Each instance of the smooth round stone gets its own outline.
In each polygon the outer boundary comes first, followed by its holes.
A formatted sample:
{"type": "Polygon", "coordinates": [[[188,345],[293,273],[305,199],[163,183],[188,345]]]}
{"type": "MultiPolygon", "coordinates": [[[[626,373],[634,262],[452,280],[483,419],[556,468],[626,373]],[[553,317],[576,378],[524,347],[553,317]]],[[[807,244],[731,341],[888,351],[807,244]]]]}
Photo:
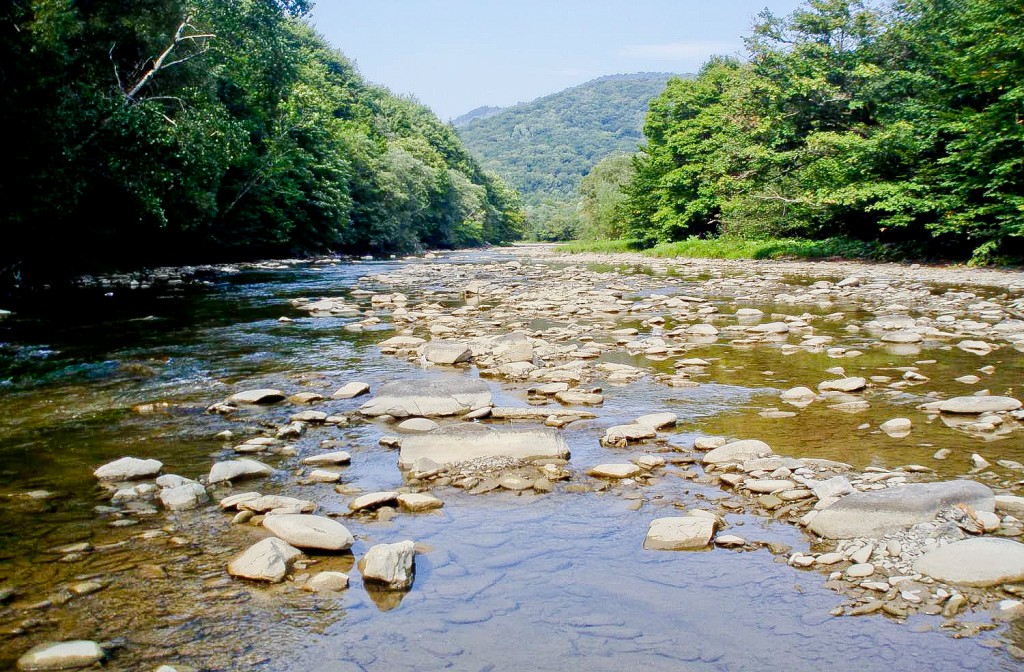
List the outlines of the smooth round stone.
{"type": "Polygon", "coordinates": [[[307,474],[306,481],[313,483],[338,483],[341,479],[341,474],[328,470],[316,469],[307,474]]]}
{"type": "Polygon", "coordinates": [[[432,495],[424,493],[404,493],[399,495],[398,499],[398,503],[401,508],[408,511],[416,512],[427,511],[444,507],[444,502],[432,495]]]}
{"type": "Polygon", "coordinates": [[[768,494],[791,489],[795,487],[795,482],[784,479],[751,479],[743,482],[743,487],[753,492],[764,494],[768,494]]]}
{"type": "Polygon", "coordinates": [[[324,571],[317,574],[310,578],[303,587],[304,590],[317,593],[328,592],[337,592],[348,588],[349,584],[349,576],[341,572],[324,571]]]}
{"type": "Polygon", "coordinates": [[[18,659],[17,668],[26,672],[52,670],[76,669],[91,666],[105,658],[105,652],[96,642],[85,640],[70,641],[54,643],[44,643],[34,647],[18,659]]]}
{"type": "Polygon", "coordinates": [[[146,478],[156,475],[163,466],[160,461],[153,459],[141,459],[133,457],[123,457],[94,470],[94,476],[100,480],[132,480],[146,478]]]}
{"type": "Polygon", "coordinates": [[[874,574],[875,568],[873,564],[869,563],[860,563],[850,566],[846,571],[846,576],[853,578],[865,578],[874,574]]]}
{"type": "Polygon", "coordinates": [[[924,341],[923,337],[919,333],[910,331],[897,331],[883,335],[880,340],[885,343],[906,344],[918,343],[924,341]]]}
{"type": "Polygon", "coordinates": [[[834,552],[822,554],[815,559],[815,564],[827,566],[828,565],[836,564],[843,561],[844,559],[843,555],[839,553],[834,552]]]}
{"type": "Polygon", "coordinates": [[[405,433],[425,433],[433,431],[439,428],[439,424],[427,418],[411,418],[402,422],[397,425],[397,431],[405,433]]]}
{"type": "Polygon", "coordinates": [[[617,464],[604,464],[598,465],[588,470],[588,474],[595,477],[621,479],[633,477],[641,473],[642,469],[635,464],[625,463],[617,464]]]}
{"type": "Polygon", "coordinates": [[[345,526],[334,520],[321,516],[302,514],[286,514],[265,517],[262,526],[279,538],[298,548],[332,551],[340,551],[349,548],[354,542],[354,537],[345,526]]]}
{"type": "Polygon", "coordinates": [[[351,455],[345,451],[337,451],[333,452],[310,456],[301,460],[302,464],[310,466],[337,465],[348,464],[351,462],[351,455]]]}
{"type": "Polygon", "coordinates": [[[678,416],[674,413],[662,412],[642,416],[636,419],[635,423],[637,424],[651,427],[657,430],[658,429],[675,426],[678,420],[678,416]]]}
{"type": "Polygon", "coordinates": [[[882,423],[879,427],[884,433],[891,435],[902,435],[904,436],[910,432],[912,428],[912,423],[910,419],[904,418],[894,418],[882,423]]]}
{"type": "Polygon", "coordinates": [[[394,491],[384,491],[380,492],[368,493],[361,496],[349,503],[349,509],[353,511],[358,511],[372,509],[388,504],[396,503],[399,493],[394,491]]]}
{"type": "Polygon", "coordinates": [[[716,546],[728,548],[742,546],[746,543],[745,539],[736,535],[729,535],[718,535],[713,539],[716,546]]]}
{"type": "Polygon", "coordinates": [[[212,484],[225,481],[232,481],[246,478],[263,477],[272,475],[273,470],[269,465],[247,458],[218,462],[213,465],[208,477],[208,482],[212,484]]]}
{"type": "Polygon", "coordinates": [[[847,393],[854,392],[864,389],[868,383],[864,377],[850,377],[835,380],[825,381],[818,385],[819,391],[835,391],[847,393]]]}

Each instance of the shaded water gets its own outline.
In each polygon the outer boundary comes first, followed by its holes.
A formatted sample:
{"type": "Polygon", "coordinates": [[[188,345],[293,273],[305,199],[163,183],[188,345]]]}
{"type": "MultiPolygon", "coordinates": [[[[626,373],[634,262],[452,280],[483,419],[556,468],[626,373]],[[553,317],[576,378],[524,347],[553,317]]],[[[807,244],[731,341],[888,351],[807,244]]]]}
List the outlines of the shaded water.
{"type": "MultiPolygon", "coordinates": [[[[203,413],[205,407],[237,390],[264,386],[329,393],[348,380],[366,380],[373,388],[393,379],[470,373],[428,374],[405,362],[381,357],[373,345],[389,333],[344,331],[348,318],[305,319],[287,303],[292,297],[347,296],[361,276],[394,268],[390,262],[253,271],[217,279],[210,287],[109,296],[85,292],[19,308],[17,318],[0,323],[0,587],[15,590],[0,608],[0,664],[8,664],[38,641],[78,638],[104,640],[113,652],[110,669],[150,669],[167,660],[212,669],[323,670],[480,669],[617,670],[636,665],[655,670],[834,669],[1014,669],[1018,664],[980,638],[959,640],[937,631],[941,620],[921,617],[901,625],[882,617],[832,618],[827,612],[843,600],[823,587],[823,575],[790,569],[767,551],[672,553],[641,550],[649,520],[721,497],[720,491],[665,474],[649,486],[540,495],[499,492],[476,496],[451,488],[435,490],[447,506],[434,514],[403,514],[388,523],[352,519],[345,522],[358,539],[351,556],[312,556],[311,570],[351,571],[352,588],[334,597],[311,595],[288,583],[268,588],[228,579],[223,565],[238,551],[262,536],[260,529],[234,525],[214,507],[176,514],[100,515],[93,509],[110,499],[90,475],[94,467],[126,454],[163,460],[166,472],[198,477],[230,450],[213,436],[226,428],[245,436],[258,432],[260,420],[280,422],[296,409],[288,404],[255,411],[237,420],[203,413]],[[366,591],[352,562],[373,544],[410,538],[420,544],[414,588],[406,595],[366,591]],[[75,558],[55,548],[88,540],[96,550],[75,558]],[[79,597],[70,588],[93,578],[105,587],[79,597]],[[145,403],[168,404],[143,414],[132,408],[145,403]]],[[[655,410],[672,410],[682,421],[669,443],[684,447],[697,432],[765,438],[781,453],[842,459],[857,465],[921,462],[939,447],[956,447],[958,457],[938,466],[954,476],[981,443],[937,425],[916,423],[911,438],[897,441],[858,426],[887,420],[894,405],[920,403],[910,387],[886,407],[846,416],[813,404],[792,418],[766,420],[757,411],[786,406],[775,397],[779,388],[817,384],[822,369],[841,363],[851,373],[936,358],[927,371],[941,390],[958,386],[950,380],[981,365],[972,354],[937,349],[902,355],[868,347],[861,358],[833,361],[823,355],[709,345],[691,353],[714,361],[701,388],[671,389],[646,381],[609,389],[598,420],[575,423],[565,430],[577,474],[599,462],[620,461],[640,450],[603,448],[597,440],[604,428],[655,410]]],[[[367,423],[309,431],[294,444],[303,455],[328,437],[339,440],[354,456],[343,481],[366,492],[402,485],[395,454],[376,443],[388,427],[367,423]]],[[[283,470],[250,488],[314,499],[325,513],[343,513],[348,499],[328,485],[296,485],[293,459],[267,458],[283,470]]],[[[807,538],[790,525],[734,514],[726,519],[747,539],[807,548],[807,538]]],[[[985,384],[997,392],[1022,379],[1021,363],[1008,357],[985,384]]],[[[499,403],[524,404],[525,385],[491,385],[499,403]]],[[[349,411],[362,399],[321,403],[317,410],[349,411]]],[[[1003,445],[999,456],[1024,461],[1024,447],[1003,445]]],[[[415,301],[440,287],[401,288],[415,301]]],[[[622,360],[667,372],[667,364],[626,357],[622,360]]],[[[466,264],[495,257],[483,253],[462,259],[466,264]]]]}

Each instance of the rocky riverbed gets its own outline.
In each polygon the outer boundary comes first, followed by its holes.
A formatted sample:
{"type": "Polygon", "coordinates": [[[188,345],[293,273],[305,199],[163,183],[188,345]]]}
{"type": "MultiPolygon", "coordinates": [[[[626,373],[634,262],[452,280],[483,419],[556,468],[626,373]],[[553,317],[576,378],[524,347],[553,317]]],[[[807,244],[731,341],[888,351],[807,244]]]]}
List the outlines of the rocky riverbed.
{"type": "MultiPolygon", "coordinates": [[[[1024,655],[1017,620],[1024,610],[1024,410],[1024,275],[1007,271],[841,263],[648,260],[631,255],[564,256],[536,245],[489,255],[456,255],[353,269],[339,287],[334,263],[311,264],[285,294],[250,299],[266,303],[239,333],[219,319],[187,352],[134,343],[117,352],[121,369],[100,384],[53,379],[41,388],[10,379],[8,454],[60,443],[48,424],[71,425],[71,435],[112,414],[119,431],[97,450],[74,457],[76,493],[44,468],[11,467],[38,488],[7,491],[13,521],[31,521],[3,563],[3,656],[29,670],[96,662],[136,669],[426,669],[461,666],[616,669],[637,656],[655,669],[676,669],[689,660],[726,669],[754,668],[761,658],[730,643],[738,633],[766,642],[801,669],[836,651],[902,661],[893,643],[913,640],[934,653],[912,658],[919,669],[942,669],[952,655],[970,669],[999,669],[1024,655]],[[345,654],[300,655],[295,647],[312,636],[345,643],[345,654]],[[497,643],[508,629],[539,642],[532,658],[497,643]],[[670,608],[681,597],[704,615],[700,624],[670,608]],[[683,643],[673,631],[682,624],[702,633],[699,642],[683,643]],[[58,410],[48,418],[25,412],[44,399],[58,410]],[[543,622],[565,635],[560,642],[532,630],[543,622]],[[631,588],[593,590],[600,576],[631,588]],[[82,495],[86,478],[94,482],[88,516],[82,495]],[[409,642],[414,631],[428,634],[434,645],[409,642]]],[[[254,266],[249,272],[295,272],[292,264],[254,266]]]]}

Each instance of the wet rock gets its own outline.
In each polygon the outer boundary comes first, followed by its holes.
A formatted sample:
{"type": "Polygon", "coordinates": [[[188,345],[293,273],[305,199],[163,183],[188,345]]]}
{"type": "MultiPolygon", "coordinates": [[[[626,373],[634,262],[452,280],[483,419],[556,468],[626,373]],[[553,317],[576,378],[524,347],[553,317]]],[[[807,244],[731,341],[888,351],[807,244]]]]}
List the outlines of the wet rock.
{"type": "Polygon", "coordinates": [[[341,400],[354,398],[366,394],[370,391],[370,387],[367,383],[354,381],[344,385],[331,395],[331,399],[341,400]]]}
{"type": "Polygon", "coordinates": [[[317,424],[325,422],[329,414],[319,411],[307,410],[291,415],[289,419],[291,423],[312,423],[317,424]]]}
{"type": "Polygon", "coordinates": [[[307,591],[316,593],[333,592],[338,592],[347,589],[349,585],[349,576],[343,572],[325,571],[316,574],[312,577],[303,585],[303,589],[307,591]]]}
{"type": "Polygon", "coordinates": [[[351,455],[345,451],[334,451],[317,455],[309,456],[301,460],[302,464],[309,466],[343,465],[351,463],[351,455]]]}
{"type": "Polygon", "coordinates": [[[694,449],[696,450],[709,451],[725,445],[729,442],[725,437],[713,436],[704,436],[698,437],[694,440],[694,449]]]}
{"type": "Polygon", "coordinates": [[[196,509],[210,500],[206,490],[200,483],[190,481],[173,487],[162,489],[159,494],[159,498],[166,509],[176,511],[196,509]]]}
{"type": "Polygon", "coordinates": [[[275,537],[268,537],[251,546],[230,562],[227,567],[228,573],[233,576],[259,581],[276,582],[282,581],[290,569],[295,559],[302,555],[301,551],[282,540],[275,537]]]}
{"type": "Polygon", "coordinates": [[[867,385],[866,380],[862,377],[850,377],[840,379],[821,382],[818,386],[819,391],[833,391],[847,393],[863,390],[867,385]]]}
{"type": "Polygon", "coordinates": [[[481,425],[466,424],[447,427],[427,434],[411,435],[403,438],[399,454],[399,467],[409,469],[420,457],[426,457],[441,465],[463,462],[480,458],[503,457],[522,459],[555,458],[565,459],[569,457],[569,451],[564,439],[555,429],[497,429],[481,425]]]}
{"type": "Polygon", "coordinates": [[[271,404],[283,401],[286,397],[285,393],[276,389],[258,389],[241,392],[232,395],[226,400],[231,403],[256,405],[271,404]]]}
{"type": "Polygon", "coordinates": [[[154,476],[159,472],[163,465],[160,461],[153,459],[141,459],[133,457],[124,457],[97,468],[93,473],[98,480],[113,481],[120,481],[142,479],[154,476]]]}
{"type": "Polygon", "coordinates": [[[678,550],[697,549],[707,547],[710,543],[715,531],[715,522],[708,518],[689,516],[657,518],[651,522],[644,543],[644,548],[650,550],[678,550]]]}
{"type": "Polygon", "coordinates": [[[91,666],[103,660],[106,655],[104,651],[96,642],[85,640],[44,643],[34,647],[18,659],[17,664],[18,669],[27,672],[51,670],[77,669],[91,666]]]}
{"type": "Polygon", "coordinates": [[[628,463],[610,463],[606,464],[601,464],[589,469],[587,473],[592,476],[601,478],[622,479],[634,477],[642,472],[641,468],[634,464],[628,463]]]}
{"type": "Polygon", "coordinates": [[[906,418],[894,418],[882,423],[879,427],[882,431],[891,436],[898,437],[905,436],[910,433],[912,426],[911,420],[906,418]]]}
{"type": "Polygon", "coordinates": [[[647,426],[651,427],[656,430],[672,427],[676,425],[678,418],[677,414],[666,412],[645,415],[640,417],[635,420],[635,424],[647,426]]]}
{"type": "Polygon", "coordinates": [[[504,476],[499,479],[498,484],[501,488],[512,491],[524,491],[532,488],[534,480],[513,474],[504,476]]]}
{"type": "Polygon", "coordinates": [[[600,394],[574,389],[554,394],[555,399],[561,403],[568,405],[588,405],[593,406],[602,405],[604,401],[604,397],[600,394]]]}
{"type": "Polygon", "coordinates": [[[985,587],[1024,580],[1024,544],[1007,539],[980,537],[955,542],[928,552],[915,563],[913,568],[917,571],[941,582],[980,587],[985,587]]]}
{"type": "Polygon", "coordinates": [[[1009,495],[995,495],[995,510],[1002,513],[1009,514],[1024,520],[1024,497],[1009,495]]]}
{"type": "Polygon", "coordinates": [[[398,496],[397,501],[400,507],[404,510],[412,512],[420,512],[442,508],[445,504],[439,499],[430,494],[420,493],[403,493],[398,496]]]}
{"type": "Polygon", "coordinates": [[[354,542],[354,537],[345,526],[334,520],[321,516],[301,514],[285,514],[265,517],[262,523],[264,527],[277,537],[298,548],[332,551],[339,551],[349,549],[354,542]]]}
{"type": "Polygon", "coordinates": [[[258,461],[246,458],[218,462],[213,465],[208,477],[208,482],[212,484],[222,482],[269,476],[273,474],[273,470],[270,466],[258,461]]]}
{"type": "Polygon", "coordinates": [[[1022,407],[1022,402],[1014,398],[1002,396],[961,396],[944,401],[925,405],[926,410],[937,410],[943,413],[958,414],[980,414],[1015,410],[1022,407]]]}
{"type": "Polygon", "coordinates": [[[637,424],[618,425],[610,427],[607,429],[602,439],[603,444],[613,446],[622,446],[630,442],[636,442],[657,437],[657,432],[653,426],[635,423],[637,424]]]}
{"type": "Polygon", "coordinates": [[[383,491],[364,494],[349,503],[349,509],[353,511],[362,511],[375,509],[385,505],[395,504],[400,493],[393,491],[383,491]]]}
{"type": "Polygon", "coordinates": [[[746,543],[746,539],[736,535],[720,534],[714,537],[714,545],[726,548],[731,548],[744,546],[746,543]]]}
{"type": "Polygon", "coordinates": [[[319,393],[309,392],[299,392],[288,397],[288,401],[297,405],[311,404],[316,403],[325,399],[325,397],[319,393]]]}
{"type": "Polygon", "coordinates": [[[264,513],[277,510],[283,512],[307,513],[315,510],[317,506],[314,502],[291,497],[276,495],[264,495],[257,498],[239,502],[236,507],[240,510],[245,510],[257,513],[264,513]]]}
{"type": "Polygon", "coordinates": [[[261,493],[255,492],[244,492],[228,496],[220,500],[219,505],[221,509],[226,510],[236,509],[241,504],[258,499],[262,497],[261,493]]]}
{"type": "Polygon", "coordinates": [[[420,353],[428,362],[445,365],[452,365],[458,363],[466,362],[472,359],[472,351],[470,347],[463,343],[451,341],[431,341],[420,346],[420,353]]]}
{"type": "Polygon", "coordinates": [[[940,511],[959,503],[965,503],[979,510],[992,511],[994,507],[994,495],[989,488],[977,482],[963,480],[932,483],[914,484],[848,495],[820,511],[810,523],[809,529],[819,536],[832,539],[867,537],[880,537],[933,519],[940,511]]]}
{"type": "Polygon", "coordinates": [[[379,583],[392,590],[402,590],[410,588],[414,579],[414,564],[415,544],[410,540],[390,544],[378,544],[370,548],[358,564],[360,570],[365,581],[379,583]]]}
{"type": "Polygon", "coordinates": [[[456,415],[487,406],[491,404],[491,392],[487,384],[479,379],[463,378],[447,378],[433,381],[398,381],[382,386],[375,397],[360,407],[360,413],[371,417],[385,415],[401,418],[413,416],[427,417],[456,415]]]}
{"type": "Polygon", "coordinates": [[[769,456],[773,454],[772,449],[764,441],[748,439],[730,442],[714,449],[704,455],[703,460],[704,464],[718,464],[734,462],[741,463],[751,459],[769,456]]]}
{"type": "Polygon", "coordinates": [[[411,418],[398,424],[396,428],[399,432],[408,433],[424,433],[433,431],[439,428],[439,424],[427,418],[411,418]]]}

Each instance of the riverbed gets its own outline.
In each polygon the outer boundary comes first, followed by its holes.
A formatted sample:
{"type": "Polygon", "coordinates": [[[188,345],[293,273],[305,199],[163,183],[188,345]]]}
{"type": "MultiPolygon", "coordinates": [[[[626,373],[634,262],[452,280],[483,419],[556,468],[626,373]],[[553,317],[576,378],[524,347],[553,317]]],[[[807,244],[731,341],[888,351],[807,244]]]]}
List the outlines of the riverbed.
{"type": "Polygon", "coordinates": [[[1014,619],[994,619],[990,601],[962,611],[955,626],[937,614],[846,616],[857,596],[829,587],[829,571],[790,567],[793,552],[812,552],[815,540],[803,528],[753,507],[721,508],[730,495],[698,468],[694,439],[709,436],[766,440],[779,455],[842,461],[858,472],[923,465],[925,481],[972,477],[1003,493],[1019,493],[1021,472],[1000,464],[977,470],[970,457],[1024,463],[1024,433],[1010,415],[989,430],[949,423],[918,408],[924,402],[983,391],[1020,399],[1024,376],[1024,343],[1012,329],[993,339],[991,328],[1024,317],[1021,273],[842,264],[647,261],[633,256],[565,257],[543,247],[523,247],[406,260],[269,264],[213,273],[201,283],[158,284],[148,289],[97,287],[33,298],[0,323],[0,539],[0,664],[9,665],[39,642],[85,639],[102,643],[109,669],[154,669],[163,664],[218,670],[576,670],[840,669],[1017,670],[1024,634],[1014,619]],[[348,504],[357,493],[409,489],[409,478],[381,438],[396,433],[393,423],[358,416],[364,397],[331,400],[331,392],[354,380],[376,389],[395,380],[483,379],[499,406],[528,406],[537,380],[501,374],[480,357],[455,366],[425,366],[422,358],[385,355],[377,345],[401,332],[447,339],[481,338],[518,330],[566,348],[564,360],[623,365],[641,373],[613,379],[589,368],[578,385],[604,396],[594,415],[558,429],[570,449],[569,477],[548,491],[496,489],[478,494],[450,484],[415,483],[445,502],[437,512],[350,516],[348,504]],[[289,443],[293,451],[259,457],[277,470],[267,480],[211,490],[212,504],[172,513],[153,506],[109,507],[111,492],[98,485],[92,470],[123,455],[160,459],[166,472],[199,479],[243,439],[273,432],[306,407],[348,419],[346,424],[311,427],[289,443]],[[226,562],[268,533],[258,526],[233,524],[215,500],[247,489],[308,499],[356,535],[351,553],[311,556],[281,584],[265,585],[229,577],[226,562]],[[695,507],[714,511],[745,546],[694,551],[644,550],[649,521],[695,507]],[[407,540],[417,542],[415,582],[408,592],[381,591],[363,583],[355,563],[373,544],[407,540]],[[852,375],[873,377],[870,389],[843,410],[823,400],[798,408],[781,402],[780,391],[852,375]],[[309,406],[286,402],[223,416],[206,410],[236,392],[260,387],[324,395],[309,406]],[[318,451],[326,440],[352,454],[340,484],[302,483],[297,456],[318,451]],[[653,442],[618,448],[601,442],[607,428],[662,410],[679,420],[653,442]],[[691,322],[669,306],[672,297],[700,306],[719,333],[675,349],[654,342],[691,322]],[[618,484],[587,476],[587,468],[646,454],[670,457],[668,466],[618,484]],[[866,326],[883,314],[935,320],[920,342],[885,343],[866,326]],[[330,595],[302,590],[304,578],[323,569],[347,572],[350,588],[330,595]],[[356,314],[311,314],[302,302],[326,298],[359,308],[356,314]],[[878,427],[897,415],[913,420],[910,435],[890,436],[878,427]],[[754,338],[743,328],[787,320],[792,331],[754,338]],[[586,310],[563,311],[550,293],[563,287],[586,310]],[[818,347],[800,347],[801,334],[826,337],[818,347]],[[958,347],[963,341],[984,341],[990,351],[958,347]],[[705,365],[675,366],[680,359],[702,359],[705,365]]]}

